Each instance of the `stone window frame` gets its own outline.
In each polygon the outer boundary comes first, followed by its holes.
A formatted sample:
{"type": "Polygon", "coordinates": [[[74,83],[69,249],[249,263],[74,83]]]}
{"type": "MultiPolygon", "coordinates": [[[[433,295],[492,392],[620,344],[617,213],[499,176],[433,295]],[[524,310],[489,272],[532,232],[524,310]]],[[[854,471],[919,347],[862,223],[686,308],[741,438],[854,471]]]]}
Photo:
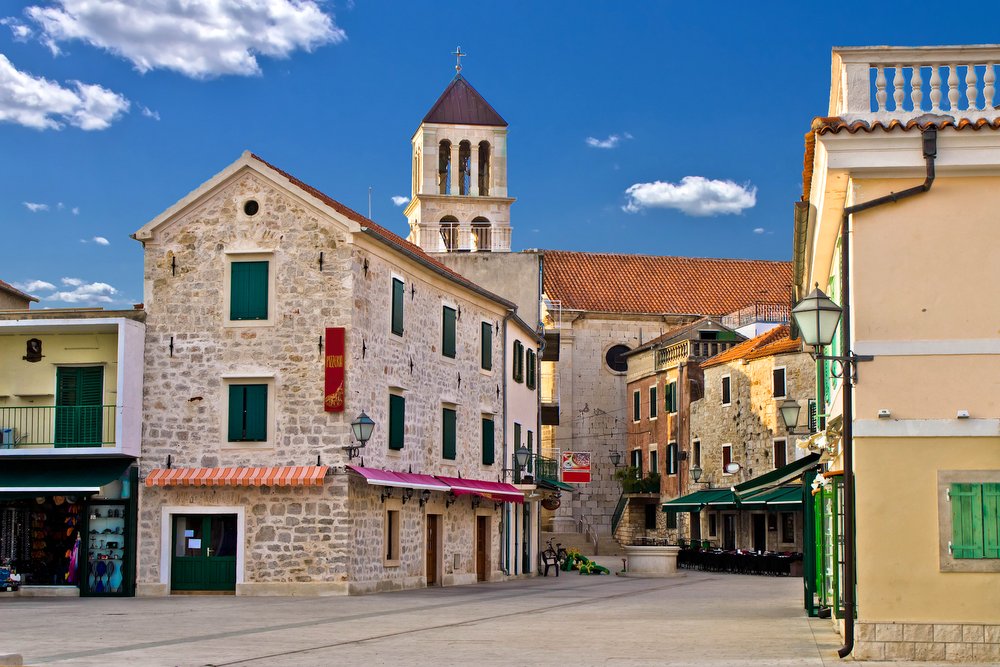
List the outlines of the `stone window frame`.
{"type": "Polygon", "coordinates": [[[772,439],[772,465],[775,470],[782,466],[787,465],[788,461],[787,442],[789,441],[784,437],[772,439]],[[780,466],[778,465],[776,456],[775,455],[778,449],[778,442],[782,443],[782,450],[783,448],[785,462],[780,466]]]}
{"type": "Polygon", "coordinates": [[[941,572],[964,572],[987,573],[1000,572],[1000,559],[991,558],[959,559],[953,558],[949,550],[949,543],[953,538],[952,512],[948,492],[952,483],[1000,483],[1000,470],[984,470],[938,470],[937,483],[937,497],[939,536],[939,568],[941,572]]]}
{"type": "Polygon", "coordinates": [[[728,406],[732,405],[732,381],[731,374],[728,373],[720,377],[720,397],[722,406],[728,406]],[[725,394],[726,394],[725,389],[728,385],[729,400],[727,402],[725,394]]]}
{"type": "Polygon", "coordinates": [[[219,412],[219,438],[221,442],[221,449],[228,450],[266,450],[274,448],[276,441],[276,379],[274,373],[267,372],[261,373],[254,373],[228,373],[221,376],[219,403],[222,408],[219,412]],[[229,398],[229,387],[234,384],[264,384],[267,388],[267,439],[263,441],[229,441],[228,436],[229,398]]]}
{"type": "Polygon", "coordinates": [[[229,249],[224,251],[223,311],[223,327],[232,328],[272,327],[276,325],[275,306],[275,293],[277,268],[276,261],[276,253],[269,249],[255,248],[251,249],[229,249]],[[252,262],[255,261],[268,261],[268,298],[267,308],[268,318],[260,320],[230,320],[231,312],[232,266],[233,262],[252,262]]]}
{"type": "Polygon", "coordinates": [[[787,397],[788,389],[788,379],[787,366],[775,366],[772,370],[772,396],[776,399],[783,399],[787,397]],[[774,373],[780,370],[782,374],[783,383],[782,392],[780,395],[776,393],[776,388],[774,385],[774,373]]]}
{"type": "Polygon", "coordinates": [[[401,536],[402,504],[401,499],[395,498],[389,498],[384,501],[383,514],[383,533],[382,537],[383,567],[401,567],[401,555],[402,551],[400,543],[401,536]]]}

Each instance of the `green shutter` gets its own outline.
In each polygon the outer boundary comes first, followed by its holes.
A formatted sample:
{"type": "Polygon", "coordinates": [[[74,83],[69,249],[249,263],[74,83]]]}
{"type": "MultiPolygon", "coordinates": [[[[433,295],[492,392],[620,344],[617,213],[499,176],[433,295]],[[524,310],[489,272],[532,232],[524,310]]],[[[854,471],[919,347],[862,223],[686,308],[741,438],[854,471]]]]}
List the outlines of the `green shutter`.
{"type": "Polygon", "coordinates": [[[952,513],[953,531],[951,548],[953,557],[957,559],[978,559],[984,557],[982,510],[983,506],[982,484],[955,483],[950,486],[950,501],[952,505],[952,513]]]}
{"type": "Polygon", "coordinates": [[[101,365],[91,367],[57,367],[56,389],[55,446],[99,446],[102,442],[102,414],[104,369],[101,365]]]}
{"type": "Polygon", "coordinates": [[[245,440],[249,441],[262,442],[267,440],[267,385],[258,384],[256,385],[246,385],[245,440]]]}
{"type": "Polygon", "coordinates": [[[536,373],[536,355],[534,351],[529,348],[526,353],[527,361],[527,366],[525,382],[528,389],[535,389],[536,373]]]}
{"type": "Polygon", "coordinates": [[[456,354],[456,310],[446,306],[443,308],[442,331],[442,354],[447,357],[451,358],[455,358],[456,354]]]}
{"type": "Polygon", "coordinates": [[[529,429],[526,434],[527,439],[526,444],[527,449],[531,452],[534,452],[533,445],[533,432],[529,429]]]}
{"type": "Polygon", "coordinates": [[[485,465],[493,465],[495,460],[494,443],[494,423],[492,419],[482,418],[482,463],[485,465]]]}
{"type": "Polygon", "coordinates": [[[389,395],[389,449],[394,450],[401,450],[404,446],[405,414],[405,397],[397,395],[389,395]]]}
{"type": "Polygon", "coordinates": [[[650,398],[649,415],[651,419],[657,417],[658,404],[657,403],[657,387],[654,386],[649,388],[650,398]]]}
{"type": "Polygon", "coordinates": [[[404,298],[404,284],[402,280],[393,277],[392,282],[392,300],[391,323],[391,332],[397,335],[402,335],[404,328],[403,308],[404,298]]]}
{"type": "Polygon", "coordinates": [[[231,262],[231,271],[230,320],[266,320],[268,316],[268,281],[269,261],[254,261],[252,262],[231,262]]]}
{"type": "Polygon", "coordinates": [[[982,485],[984,545],[984,558],[1000,558],[1000,483],[987,483],[982,485]]]}
{"type": "Polygon", "coordinates": [[[640,393],[636,390],[633,394],[633,421],[639,421],[641,417],[640,398],[640,393]]]}
{"type": "Polygon", "coordinates": [[[513,449],[515,452],[521,445],[521,424],[515,422],[514,426],[513,449]]]}
{"type": "Polygon", "coordinates": [[[513,347],[512,373],[514,381],[519,383],[523,381],[523,346],[519,341],[515,341],[513,347]]]}
{"type": "Polygon", "coordinates": [[[242,385],[229,385],[228,441],[234,442],[243,440],[243,432],[245,405],[245,387],[242,385]]]}
{"type": "Polygon", "coordinates": [[[445,407],[442,411],[442,457],[446,459],[456,460],[456,411],[445,407]]]}
{"type": "Polygon", "coordinates": [[[485,370],[492,370],[492,338],[493,330],[492,325],[488,322],[481,322],[481,368],[485,370]]]}

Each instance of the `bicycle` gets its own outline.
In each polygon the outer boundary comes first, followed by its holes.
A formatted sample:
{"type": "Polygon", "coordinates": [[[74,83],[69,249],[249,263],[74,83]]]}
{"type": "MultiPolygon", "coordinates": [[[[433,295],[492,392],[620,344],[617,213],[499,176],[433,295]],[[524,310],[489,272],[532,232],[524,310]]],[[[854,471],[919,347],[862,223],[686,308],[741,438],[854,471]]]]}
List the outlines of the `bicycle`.
{"type": "Polygon", "coordinates": [[[568,558],[568,554],[566,549],[562,547],[561,543],[556,543],[554,549],[552,539],[547,539],[547,548],[539,553],[539,572],[547,577],[549,568],[555,566],[557,578],[564,564],[568,558]]]}

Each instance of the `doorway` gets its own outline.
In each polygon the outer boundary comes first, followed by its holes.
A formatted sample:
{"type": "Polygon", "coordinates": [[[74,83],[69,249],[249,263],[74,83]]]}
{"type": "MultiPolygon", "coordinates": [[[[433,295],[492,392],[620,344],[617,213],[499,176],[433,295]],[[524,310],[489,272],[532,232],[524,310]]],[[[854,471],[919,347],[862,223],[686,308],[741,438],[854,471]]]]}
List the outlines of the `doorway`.
{"type": "Polygon", "coordinates": [[[736,514],[723,514],[723,550],[736,550],[736,514]]]}
{"type": "Polygon", "coordinates": [[[237,516],[233,514],[200,514],[196,515],[174,515],[172,536],[171,591],[217,591],[222,592],[235,591],[236,579],[236,564],[238,537],[237,532],[237,516]]]}
{"type": "Polygon", "coordinates": [[[476,574],[478,583],[487,581],[489,557],[489,516],[476,516],[476,574]]]}
{"type": "Polygon", "coordinates": [[[757,513],[752,515],[753,550],[759,553],[766,551],[766,537],[767,533],[766,524],[766,514],[757,513]]]}
{"type": "Polygon", "coordinates": [[[440,515],[427,514],[426,517],[426,533],[425,572],[427,586],[435,586],[440,584],[439,577],[439,547],[440,515]]]}

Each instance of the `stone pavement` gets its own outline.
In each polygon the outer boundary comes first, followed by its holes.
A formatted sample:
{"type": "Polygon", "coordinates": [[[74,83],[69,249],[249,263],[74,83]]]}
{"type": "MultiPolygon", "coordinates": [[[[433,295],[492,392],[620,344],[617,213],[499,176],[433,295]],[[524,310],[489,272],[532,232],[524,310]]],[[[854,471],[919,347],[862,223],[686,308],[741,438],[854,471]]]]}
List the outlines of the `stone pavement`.
{"type": "Polygon", "coordinates": [[[840,643],[828,621],[805,618],[801,609],[801,579],[759,577],[691,572],[669,579],[581,576],[575,573],[490,584],[416,590],[357,597],[301,598],[248,598],[229,596],[177,596],[154,599],[0,599],[0,653],[22,653],[26,665],[116,666],[121,665],[287,667],[321,665],[571,665],[575,666],[732,665],[840,665],[835,652],[840,643]]]}

